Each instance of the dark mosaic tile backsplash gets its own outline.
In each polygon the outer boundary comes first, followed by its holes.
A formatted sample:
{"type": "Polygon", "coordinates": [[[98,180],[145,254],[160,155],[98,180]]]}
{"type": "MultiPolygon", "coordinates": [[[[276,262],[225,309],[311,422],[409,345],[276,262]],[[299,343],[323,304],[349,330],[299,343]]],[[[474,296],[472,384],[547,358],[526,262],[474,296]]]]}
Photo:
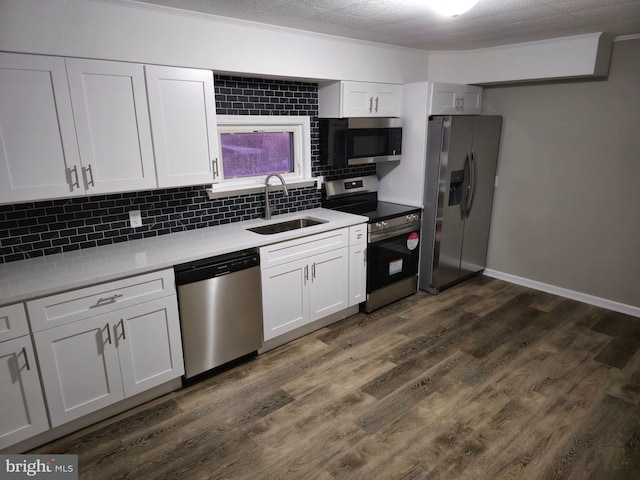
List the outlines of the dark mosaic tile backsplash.
{"type": "MultiPolygon", "coordinates": [[[[8,262],[175,232],[256,218],[262,215],[263,201],[261,194],[239,195],[209,201],[205,191],[208,185],[65,199],[0,206],[0,263],[8,262]],[[141,209],[144,226],[134,229],[129,228],[128,210],[141,209]]],[[[215,75],[216,108],[219,115],[305,115],[311,117],[312,169],[314,176],[323,175],[327,180],[360,175],[375,174],[375,166],[335,168],[320,165],[318,159],[318,84],[293,81],[249,78],[215,75]]],[[[275,193],[272,198],[276,208],[274,214],[294,212],[320,206],[320,192],[314,187],[291,189],[288,197],[275,193]]]]}

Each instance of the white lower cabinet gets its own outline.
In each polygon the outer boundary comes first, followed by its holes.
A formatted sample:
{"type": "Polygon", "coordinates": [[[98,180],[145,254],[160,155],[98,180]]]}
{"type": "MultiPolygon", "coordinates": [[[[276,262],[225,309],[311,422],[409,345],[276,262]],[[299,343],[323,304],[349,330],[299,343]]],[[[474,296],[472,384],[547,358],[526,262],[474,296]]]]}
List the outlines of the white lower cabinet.
{"type": "Polygon", "coordinates": [[[309,299],[307,282],[308,272],[308,263],[306,259],[301,261],[293,262],[263,270],[261,274],[263,301],[263,318],[264,340],[268,340],[282,334],[304,325],[309,322],[309,299]]]}
{"type": "Polygon", "coordinates": [[[43,379],[43,384],[53,428],[57,426],[112,404],[123,398],[123,386],[120,378],[118,354],[115,348],[111,324],[108,319],[99,316],[36,333],[34,337],[43,379]]]}
{"type": "Polygon", "coordinates": [[[367,224],[361,224],[349,227],[349,306],[353,306],[366,301],[366,291],[367,269],[366,257],[367,239],[367,224]]]}
{"type": "Polygon", "coordinates": [[[0,343],[0,402],[1,406],[0,425],[0,450],[47,430],[49,426],[35,358],[30,336],[27,335],[0,343]]]}
{"type": "Polygon", "coordinates": [[[346,247],[319,255],[312,258],[309,288],[309,321],[312,322],[345,309],[349,306],[348,295],[349,261],[348,250],[346,247]]]}
{"type": "Polygon", "coordinates": [[[177,296],[170,296],[158,300],[128,308],[120,316],[119,322],[114,326],[125,397],[129,397],[176,378],[184,374],[183,357],[180,328],[178,320],[177,296]]]}
{"type": "Polygon", "coordinates": [[[34,337],[39,359],[52,427],[57,426],[85,415],[180,376],[184,373],[176,296],[172,295],[142,304],[35,333],[34,337]]]}
{"type": "Polygon", "coordinates": [[[343,229],[267,246],[260,249],[262,274],[264,341],[268,340],[347,308],[349,303],[349,295],[348,291],[349,273],[348,228],[343,229]]]}

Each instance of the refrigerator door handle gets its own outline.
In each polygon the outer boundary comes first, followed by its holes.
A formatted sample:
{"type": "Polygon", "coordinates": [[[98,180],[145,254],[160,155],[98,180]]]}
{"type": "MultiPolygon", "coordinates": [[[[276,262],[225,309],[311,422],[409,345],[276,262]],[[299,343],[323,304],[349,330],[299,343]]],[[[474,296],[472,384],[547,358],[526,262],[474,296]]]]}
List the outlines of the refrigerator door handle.
{"type": "MultiPolygon", "coordinates": [[[[471,182],[470,180],[468,184],[465,182],[466,188],[463,194],[463,198],[460,204],[460,211],[461,219],[463,222],[467,213],[470,195],[471,182]]],[[[467,177],[471,180],[471,152],[467,152],[464,165],[464,178],[466,182],[467,177]]]]}
{"type": "Polygon", "coordinates": [[[477,163],[475,154],[474,150],[469,153],[470,178],[469,189],[470,187],[465,215],[467,219],[470,214],[473,204],[475,198],[477,183],[477,163]]]}

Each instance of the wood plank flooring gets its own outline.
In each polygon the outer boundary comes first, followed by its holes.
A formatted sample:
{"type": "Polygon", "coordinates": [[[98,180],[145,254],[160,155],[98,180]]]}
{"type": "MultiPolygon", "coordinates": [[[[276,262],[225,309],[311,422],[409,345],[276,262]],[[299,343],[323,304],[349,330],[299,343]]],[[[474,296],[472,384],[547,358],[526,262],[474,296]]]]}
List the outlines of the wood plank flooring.
{"type": "Polygon", "coordinates": [[[78,453],[81,479],[89,479],[385,479],[640,479],[640,320],[496,280],[478,277],[433,296],[421,292],[368,315],[359,314],[283,346],[208,379],[46,445],[31,453],[78,453]]]}

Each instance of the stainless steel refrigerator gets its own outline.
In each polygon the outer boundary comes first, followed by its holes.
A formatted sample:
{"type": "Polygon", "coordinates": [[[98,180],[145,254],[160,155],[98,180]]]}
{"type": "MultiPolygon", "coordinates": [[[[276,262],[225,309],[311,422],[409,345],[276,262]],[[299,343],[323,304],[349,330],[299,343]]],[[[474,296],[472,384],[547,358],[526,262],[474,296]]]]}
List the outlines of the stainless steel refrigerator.
{"type": "Polygon", "coordinates": [[[419,276],[419,288],[434,294],[444,288],[484,270],[486,259],[502,120],[500,116],[461,115],[457,116],[435,116],[430,118],[427,131],[427,159],[424,189],[424,207],[419,276]]]}

